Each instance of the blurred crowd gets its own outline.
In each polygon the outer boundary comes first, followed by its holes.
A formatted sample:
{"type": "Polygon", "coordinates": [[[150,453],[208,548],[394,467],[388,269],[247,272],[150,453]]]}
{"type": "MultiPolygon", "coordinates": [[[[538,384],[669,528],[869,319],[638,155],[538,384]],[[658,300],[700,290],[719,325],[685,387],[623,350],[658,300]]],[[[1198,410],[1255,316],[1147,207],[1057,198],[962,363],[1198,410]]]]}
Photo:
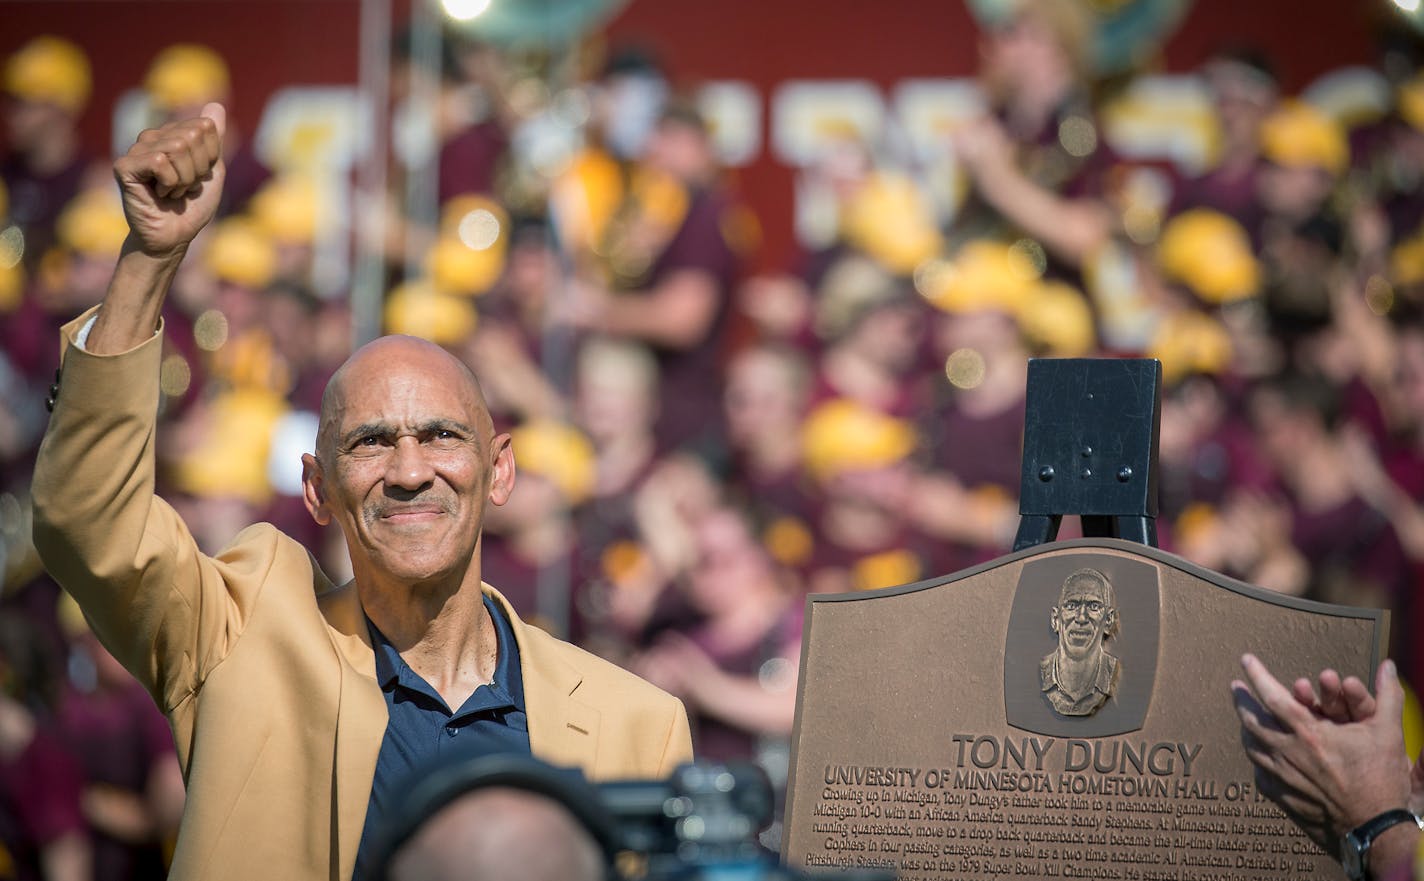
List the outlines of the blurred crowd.
{"type": "MultiPolygon", "coordinates": [[[[943,575],[1006,553],[1016,530],[1027,359],[1041,356],[1147,356],[1163,361],[1160,545],[1212,570],[1295,596],[1392,610],[1393,653],[1410,680],[1424,681],[1424,651],[1409,637],[1424,625],[1424,269],[1424,81],[1409,50],[1385,56],[1376,73],[1391,85],[1387,107],[1342,114],[1281,92],[1271,61],[1248,47],[1224,47],[1194,75],[1210,102],[1198,164],[1127,158],[1103,134],[1112,118],[1130,111],[1131,82],[1095,83],[1088,60],[1092,24],[1072,1],[1023,4],[981,34],[980,112],[944,129],[936,158],[956,170],[946,198],[916,168],[850,124],[830,130],[800,175],[826,196],[817,216],[824,233],[783,271],[754,273],[760,225],[719,159],[709,121],[647,53],[620,50],[579,68],[568,90],[531,90],[514,57],[456,37],[431,61],[396,40],[390,80],[392,104],[427,96],[435,211],[404,211],[411,167],[392,162],[380,235],[353,242],[382,265],[384,331],[427,336],[467,361],[481,379],[499,429],[512,431],[519,487],[508,505],[488,511],[483,572],[524,617],[633,669],[687,702],[700,757],[754,759],[785,781],[806,593],[876,589],[943,575]],[[579,122],[577,149],[554,163],[538,147],[540,126],[561,115],[579,122]]],[[[58,328],[101,298],[127,230],[105,157],[88,155],[75,129],[92,85],[85,53],[60,36],[40,36],[5,60],[0,173],[0,531],[0,878],[129,878],[160,877],[183,795],[164,721],[39,568],[28,542],[27,486],[58,361],[58,328]]],[[[162,495],[180,510],[202,547],[215,554],[246,524],[265,519],[304,541],[336,581],[350,574],[339,532],[316,527],[302,506],[300,454],[312,448],[322,387],[353,346],[351,298],[314,284],[321,232],[335,222],[324,180],[259,161],[250,141],[229,125],[224,216],[193,246],[166,306],[159,453],[162,495]]],[[[239,86],[211,48],[180,44],[158,55],[142,84],[150,123],[189,116],[239,86]]]]}

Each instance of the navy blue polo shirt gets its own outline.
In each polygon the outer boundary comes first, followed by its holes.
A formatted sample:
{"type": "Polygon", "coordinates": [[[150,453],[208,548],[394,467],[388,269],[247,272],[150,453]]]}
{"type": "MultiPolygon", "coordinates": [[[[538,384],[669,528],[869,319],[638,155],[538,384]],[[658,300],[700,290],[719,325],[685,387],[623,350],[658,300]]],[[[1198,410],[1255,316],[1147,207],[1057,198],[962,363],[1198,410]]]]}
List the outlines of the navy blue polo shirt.
{"type": "Polygon", "coordinates": [[[492,682],[481,686],[453,713],[432,686],[410,668],[378,628],[367,619],[375,656],[377,680],[384,694],[389,716],[386,731],[379,751],[363,833],[357,855],[354,877],[359,880],[368,877],[383,822],[407,791],[411,772],[455,751],[465,755],[510,752],[530,754],[519,651],[510,622],[496,602],[486,595],[483,600],[494,624],[497,640],[497,662],[492,682]]]}

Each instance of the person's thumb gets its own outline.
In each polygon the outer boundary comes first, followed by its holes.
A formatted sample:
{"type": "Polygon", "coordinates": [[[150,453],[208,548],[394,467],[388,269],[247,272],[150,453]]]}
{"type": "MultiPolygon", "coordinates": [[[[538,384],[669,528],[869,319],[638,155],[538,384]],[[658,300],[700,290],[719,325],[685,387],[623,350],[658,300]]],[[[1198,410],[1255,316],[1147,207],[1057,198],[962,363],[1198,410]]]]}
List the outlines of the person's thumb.
{"type": "Polygon", "coordinates": [[[1404,691],[1398,675],[1395,663],[1387,659],[1380,665],[1376,677],[1376,696],[1378,704],[1378,718],[1386,720],[1387,724],[1398,726],[1402,724],[1404,699],[1404,691]]]}
{"type": "Polygon", "coordinates": [[[216,126],[219,138],[225,137],[226,117],[226,112],[225,108],[222,104],[215,102],[210,102],[203,106],[200,116],[213,120],[216,126]]]}

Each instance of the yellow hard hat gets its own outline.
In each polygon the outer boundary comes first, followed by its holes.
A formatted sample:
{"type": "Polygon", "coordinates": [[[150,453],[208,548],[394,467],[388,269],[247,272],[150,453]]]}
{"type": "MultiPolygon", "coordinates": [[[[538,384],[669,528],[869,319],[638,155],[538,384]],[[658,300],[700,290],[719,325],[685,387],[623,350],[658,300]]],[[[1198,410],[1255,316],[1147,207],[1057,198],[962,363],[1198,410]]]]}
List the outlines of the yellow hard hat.
{"type": "Polygon", "coordinates": [[[277,269],[276,248],[271,238],[249,217],[235,216],[221,221],[214,229],[204,252],[204,264],[216,278],[256,290],[264,288],[271,283],[277,269]]]}
{"type": "Polygon", "coordinates": [[[593,490],[595,478],[595,455],[592,445],[582,432],[566,424],[549,420],[538,420],[521,425],[510,433],[517,469],[522,472],[541,475],[551,481],[571,504],[576,504],[586,499],[593,490]]]}
{"type": "Polygon", "coordinates": [[[1424,227],[1421,228],[1398,244],[1391,253],[1390,260],[1391,279],[1396,285],[1411,286],[1424,282],[1424,227]]]}
{"type": "Polygon", "coordinates": [[[932,270],[918,274],[917,285],[924,296],[936,307],[951,313],[995,310],[1017,315],[1037,287],[1040,271],[1022,249],[989,240],[975,240],[964,245],[953,259],[935,263],[932,270]]]}
{"type": "Polygon", "coordinates": [[[91,71],[89,62],[84,52],[70,41],[54,36],[40,36],[31,40],[12,55],[6,63],[4,84],[7,93],[25,100],[54,104],[76,114],[84,108],[91,92],[91,71]]]}
{"type": "Polygon", "coordinates": [[[1287,100],[1262,123],[1260,134],[1262,151],[1266,158],[1279,165],[1291,168],[1317,168],[1337,176],[1345,170],[1349,162],[1349,146],[1344,130],[1324,112],[1305,102],[1297,100],[1287,100]]]}
{"type": "Polygon", "coordinates": [[[817,479],[824,480],[846,471],[875,469],[900,462],[916,448],[917,440],[916,433],[910,424],[845,398],[840,398],[821,404],[810,413],[802,429],[802,450],[807,469],[817,479]]]}
{"type": "Polygon", "coordinates": [[[1399,113],[1408,124],[1418,131],[1424,131],[1424,74],[1417,74],[1398,87],[1396,95],[1399,113]]]}
{"type": "Polygon", "coordinates": [[[682,223],[688,209],[690,200],[687,189],[678,179],[667,173],[642,166],[633,173],[629,188],[629,196],[635,201],[640,215],[659,228],[674,230],[682,223]]]}
{"type": "Polygon", "coordinates": [[[278,351],[271,335],[264,329],[259,327],[249,329],[224,342],[214,354],[211,366],[212,374],[235,388],[262,390],[283,394],[290,392],[295,378],[291,367],[278,351]]]}
{"type": "Polygon", "coordinates": [[[315,239],[321,212],[320,194],[315,182],[308,177],[297,175],[285,175],[268,180],[251,198],[247,209],[259,229],[278,243],[308,245],[315,239]]]}
{"type": "Polygon", "coordinates": [[[474,330],[477,320],[474,306],[467,299],[438,292],[426,282],[408,282],[395,288],[387,298],[384,315],[387,332],[421,337],[441,345],[452,345],[465,339],[474,330]]]}
{"type": "Polygon", "coordinates": [[[504,267],[504,249],[492,246],[481,250],[473,249],[457,238],[441,237],[426,254],[425,269],[433,287],[442,293],[472,296],[484,293],[499,279],[504,267]]]}
{"type": "Polygon", "coordinates": [[[83,190],[66,205],[56,222],[57,241],[68,250],[91,257],[117,258],[130,231],[117,192],[110,187],[83,190]]]}
{"type": "Polygon", "coordinates": [[[913,552],[903,548],[897,548],[870,555],[857,560],[852,567],[852,585],[855,590],[873,590],[915,582],[924,576],[921,558],[913,552]]]}
{"type": "Polygon", "coordinates": [[[1219,304],[1250,298],[1259,291],[1260,269],[1246,231],[1231,217],[1209,209],[1197,208],[1180,214],[1167,224],[1157,246],[1157,262],[1168,279],[1183,284],[1205,302],[1219,304]]]}
{"type": "Polygon", "coordinates": [[[268,477],[268,463],[272,429],[289,408],[282,396],[266,389],[247,387],[222,393],[211,403],[209,426],[203,440],[179,462],[174,475],[177,482],[185,491],[201,497],[235,497],[257,505],[270,499],[272,491],[268,477]]]}
{"type": "Polygon", "coordinates": [[[1094,351],[1098,345],[1094,319],[1085,295],[1065,282],[1053,281],[1039,284],[1024,300],[1017,313],[1018,324],[1025,338],[1053,357],[1082,357],[1094,351]]]}
{"type": "Polygon", "coordinates": [[[815,538],[810,528],[801,518],[791,515],[782,515],[766,526],[761,535],[763,545],[774,560],[786,566],[802,566],[810,561],[815,548],[815,538]]]}
{"type": "Polygon", "coordinates": [[[1219,374],[1225,371],[1232,361],[1233,347],[1229,334],[1221,322],[1202,312],[1187,310],[1167,316],[1159,326],[1147,354],[1162,362],[1164,383],[1170,384],[1193,373],[1219,374]]]}
{"type": "Polygon", "coordinates": [[[164,48],[153,60],[144,81],[144,87],[152,104],[157,108],[167,111],[223,99],[228,96],[230,83],[228,67],[220,55],[210,48],[199,44],[181,43],[164,48]]]}
{"type": "Polygon", "coordinates": [[[26,277],[23,264],[17,261],[11,265],[0,260],[0,314],[14,311],[21,303],[25,285],[26,277]]]}
{"type": "Polygon", "coordinates": [[[592,249],[603,237],[623,198],[624,184],[622,172],[617,162],[603,151],[589,150],[578,155],[565,173],[555,181],[550,194],[554,217],[564,238],[572,248],[585,251],[592,249]]]}
{"type": "Polygon", "coordinates": [[[920,191],[910,179],[897,175],[878,173],[871,176],[845,207],[840,227],[845,240],[896,274],[907,275],[939,252],[943,243],[930,208],[920,191]]]}

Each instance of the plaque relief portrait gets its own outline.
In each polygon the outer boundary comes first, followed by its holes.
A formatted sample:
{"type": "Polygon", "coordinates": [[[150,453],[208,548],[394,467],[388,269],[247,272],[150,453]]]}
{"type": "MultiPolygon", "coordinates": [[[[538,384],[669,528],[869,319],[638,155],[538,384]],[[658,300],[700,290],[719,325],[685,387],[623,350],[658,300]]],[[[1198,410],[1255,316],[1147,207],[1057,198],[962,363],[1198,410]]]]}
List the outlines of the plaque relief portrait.
{"type": "Polygon", "coordinates": [[[1118,659],[1106,650],[1106,640],[1116,636],[1120,625],[1113,586],[1105,574],[1089,566],[1074,571],[1064,580],[1057,603],[1051,610],[1051,627],[1058,640],[1056,649],[1041,659],[1039,669],[1042,692],[1055,711],[1064,716],[1091,716],[1114,694],[1122,670],[1118,659]]]}
{"type": "Polygon", "coordinates": [[[1156,674],[1160,625],[1159,576],[1155,566],[1123,556],[1082,551],[1048,556],[1027,562],[1019,575],[1004,648],[1004,694],[1006,722],[1018,728],[1056,737],[1097,737],[1129,732],[1141,728],[1151,701],[1156,674]]]}

